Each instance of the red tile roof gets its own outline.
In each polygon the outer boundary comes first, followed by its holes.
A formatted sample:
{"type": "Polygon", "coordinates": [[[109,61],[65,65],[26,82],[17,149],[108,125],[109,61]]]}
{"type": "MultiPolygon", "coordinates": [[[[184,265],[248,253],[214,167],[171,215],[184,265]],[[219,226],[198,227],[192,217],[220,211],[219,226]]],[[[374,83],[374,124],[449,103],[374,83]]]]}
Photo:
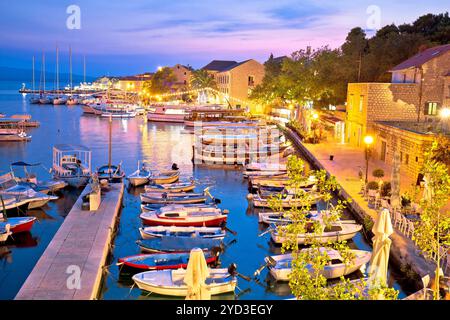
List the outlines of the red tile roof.
{"type": "Polygon", "coordinates": [[[402,70],[414,67],[419,67],[430,60],[441,55],[446,52],[450,50],[450,44],[446,44],[448,45],[443,45],[430,48],[423,51],[417,54],[403,62],[392,68],[390,72],[402,70]]]}

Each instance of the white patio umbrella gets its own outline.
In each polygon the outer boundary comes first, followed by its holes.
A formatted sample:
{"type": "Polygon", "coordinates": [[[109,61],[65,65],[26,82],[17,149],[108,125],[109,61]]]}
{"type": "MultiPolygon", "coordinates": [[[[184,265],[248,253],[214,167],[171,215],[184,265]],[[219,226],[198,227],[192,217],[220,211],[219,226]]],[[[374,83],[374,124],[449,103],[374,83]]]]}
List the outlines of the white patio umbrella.
{"type": "Polygon", "coordinates": [[[184,281],[188,288],[188,292],[185,300],[210,300],[211,296],[209,290],[206,286],[205,281],[209,276],[209,272],[206,260],[204,254],[202,250],[198,248],[195,248],[191,250],[188,264],[185,276],[184,281]]]}
{"type": "Polygon", "coordinates": [[[400,157],[398,153],[399,152],[395,152],[393,162],[392,168],[391,185],[391,192],[390,203],[392,208],[399,208],[401,207],[400,198],[400,157]]]}
{"type": "Polygon", "coordinates": [[[372,230],[375,236],[372,238],[373,242],[373,250],[369,270],[369,282],[371,286],[375,286],[382,285],[387,286],[387,273],[391,241],[389,237],[393,232],[389,211],[387,209],[383,209],[378,215],[372,230]]]}

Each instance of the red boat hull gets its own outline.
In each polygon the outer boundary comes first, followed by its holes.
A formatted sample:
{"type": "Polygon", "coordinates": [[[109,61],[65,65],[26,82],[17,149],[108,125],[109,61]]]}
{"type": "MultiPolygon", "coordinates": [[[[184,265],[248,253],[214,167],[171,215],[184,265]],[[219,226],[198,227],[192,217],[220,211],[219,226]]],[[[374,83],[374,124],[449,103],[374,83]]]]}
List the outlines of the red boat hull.
{"type": "Polygon", "coordinates": [[[143,218],[142,220],[144,225],[151,226],[179,226],[188,227],[186,226],[201,227],[203,226],[208,227],[215,227],[219,226],[227,220],[226,216],[223,217],[213,218],[200,221],[178,220],[174,219],[147,219],[143,218]]]}
{"type": "Polygon", "coordinates": [[[14,234],[20,233],[23,232],[29,232],[32,228],[33,225],[36,220],[36,218],[32,219],[29,219],[29,220],[22,223],[14,223],[12,220],[15,218],[11,218],[8,220],[11,220],[10,226],[11,227],[10,231],[14,234]]]}
{"type": "MultiPolygon", "coordinates": [[[[187,262],[185,265],[184,263],[164,266],[150,265],[136,264],[132,262],[123,261],[128,258],[126,257],[124,258],[117,259],[119,263],[123,263],[124,266],[131,268],[145,270],[158,270],[177,269],[181,268],[186,269],[187,267],[187,262]]],[[[206,259],[206,261],[208,265],[212,264],[216,262],[218,257],[217,256],[213,256],[211,257],[206,259]]]]}

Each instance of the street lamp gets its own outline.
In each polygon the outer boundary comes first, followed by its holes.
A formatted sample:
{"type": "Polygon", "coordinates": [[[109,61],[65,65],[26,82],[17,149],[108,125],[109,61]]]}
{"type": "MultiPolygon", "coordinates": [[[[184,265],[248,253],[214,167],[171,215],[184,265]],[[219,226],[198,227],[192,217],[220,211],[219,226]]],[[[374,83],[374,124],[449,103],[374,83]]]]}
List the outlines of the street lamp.
{"type": "Polygon", "coordinates": [[[370,147],[373,143],[374,140],[372,136],[368,135],[364,137],[365,149],[366,170],[365,180],[365,184],[367,185],[368,181],[368,171],[370,152],[370,147]]]}
{"type": "Polygon", "coordinates": [[[442,120],[442,121],[445,125],[445,130],[448,130],[448,121],[450,117],[450,108],[446,107],[440,110],[440,116],[442,120]]]}

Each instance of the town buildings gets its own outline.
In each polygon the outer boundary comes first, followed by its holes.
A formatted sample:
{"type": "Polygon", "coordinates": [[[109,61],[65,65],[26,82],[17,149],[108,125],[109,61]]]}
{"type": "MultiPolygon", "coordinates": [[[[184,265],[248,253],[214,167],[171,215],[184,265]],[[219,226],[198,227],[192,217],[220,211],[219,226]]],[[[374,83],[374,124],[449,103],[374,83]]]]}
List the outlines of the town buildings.
{"type": "Polygon", "coordinates": [[[241,62],[232,61],[214,60],[201,69],[206,70],[215,78],[219,92],[218,97],[221,103],[227,104],[237,108],[246,108],[253,109],[254,112],[258,112],[257,111],[249,100],[249,97],[252,91],[257,85],[261,83],[264,76],[264,65],[253,59],[249,59],[241,62]]]}
{"type": "Polygon", "coordinates": [[[392,79],[390,83],[348,83],[347,103],[345,123],[345,142],[355,146],[363,147],[363,139],[365,135],[370,134],[374,136],[373,156],[388,163],[392,163],[394,153],[398,152],[400,156],[404,173],[417,178],[424,156],[424,152],[429,146],[437,134],[448,135],[448,127],[444,126],[439,111],[450,106],[450,45],[442,45],[425,50],[421,52],[391,69],[392,79]]]}

